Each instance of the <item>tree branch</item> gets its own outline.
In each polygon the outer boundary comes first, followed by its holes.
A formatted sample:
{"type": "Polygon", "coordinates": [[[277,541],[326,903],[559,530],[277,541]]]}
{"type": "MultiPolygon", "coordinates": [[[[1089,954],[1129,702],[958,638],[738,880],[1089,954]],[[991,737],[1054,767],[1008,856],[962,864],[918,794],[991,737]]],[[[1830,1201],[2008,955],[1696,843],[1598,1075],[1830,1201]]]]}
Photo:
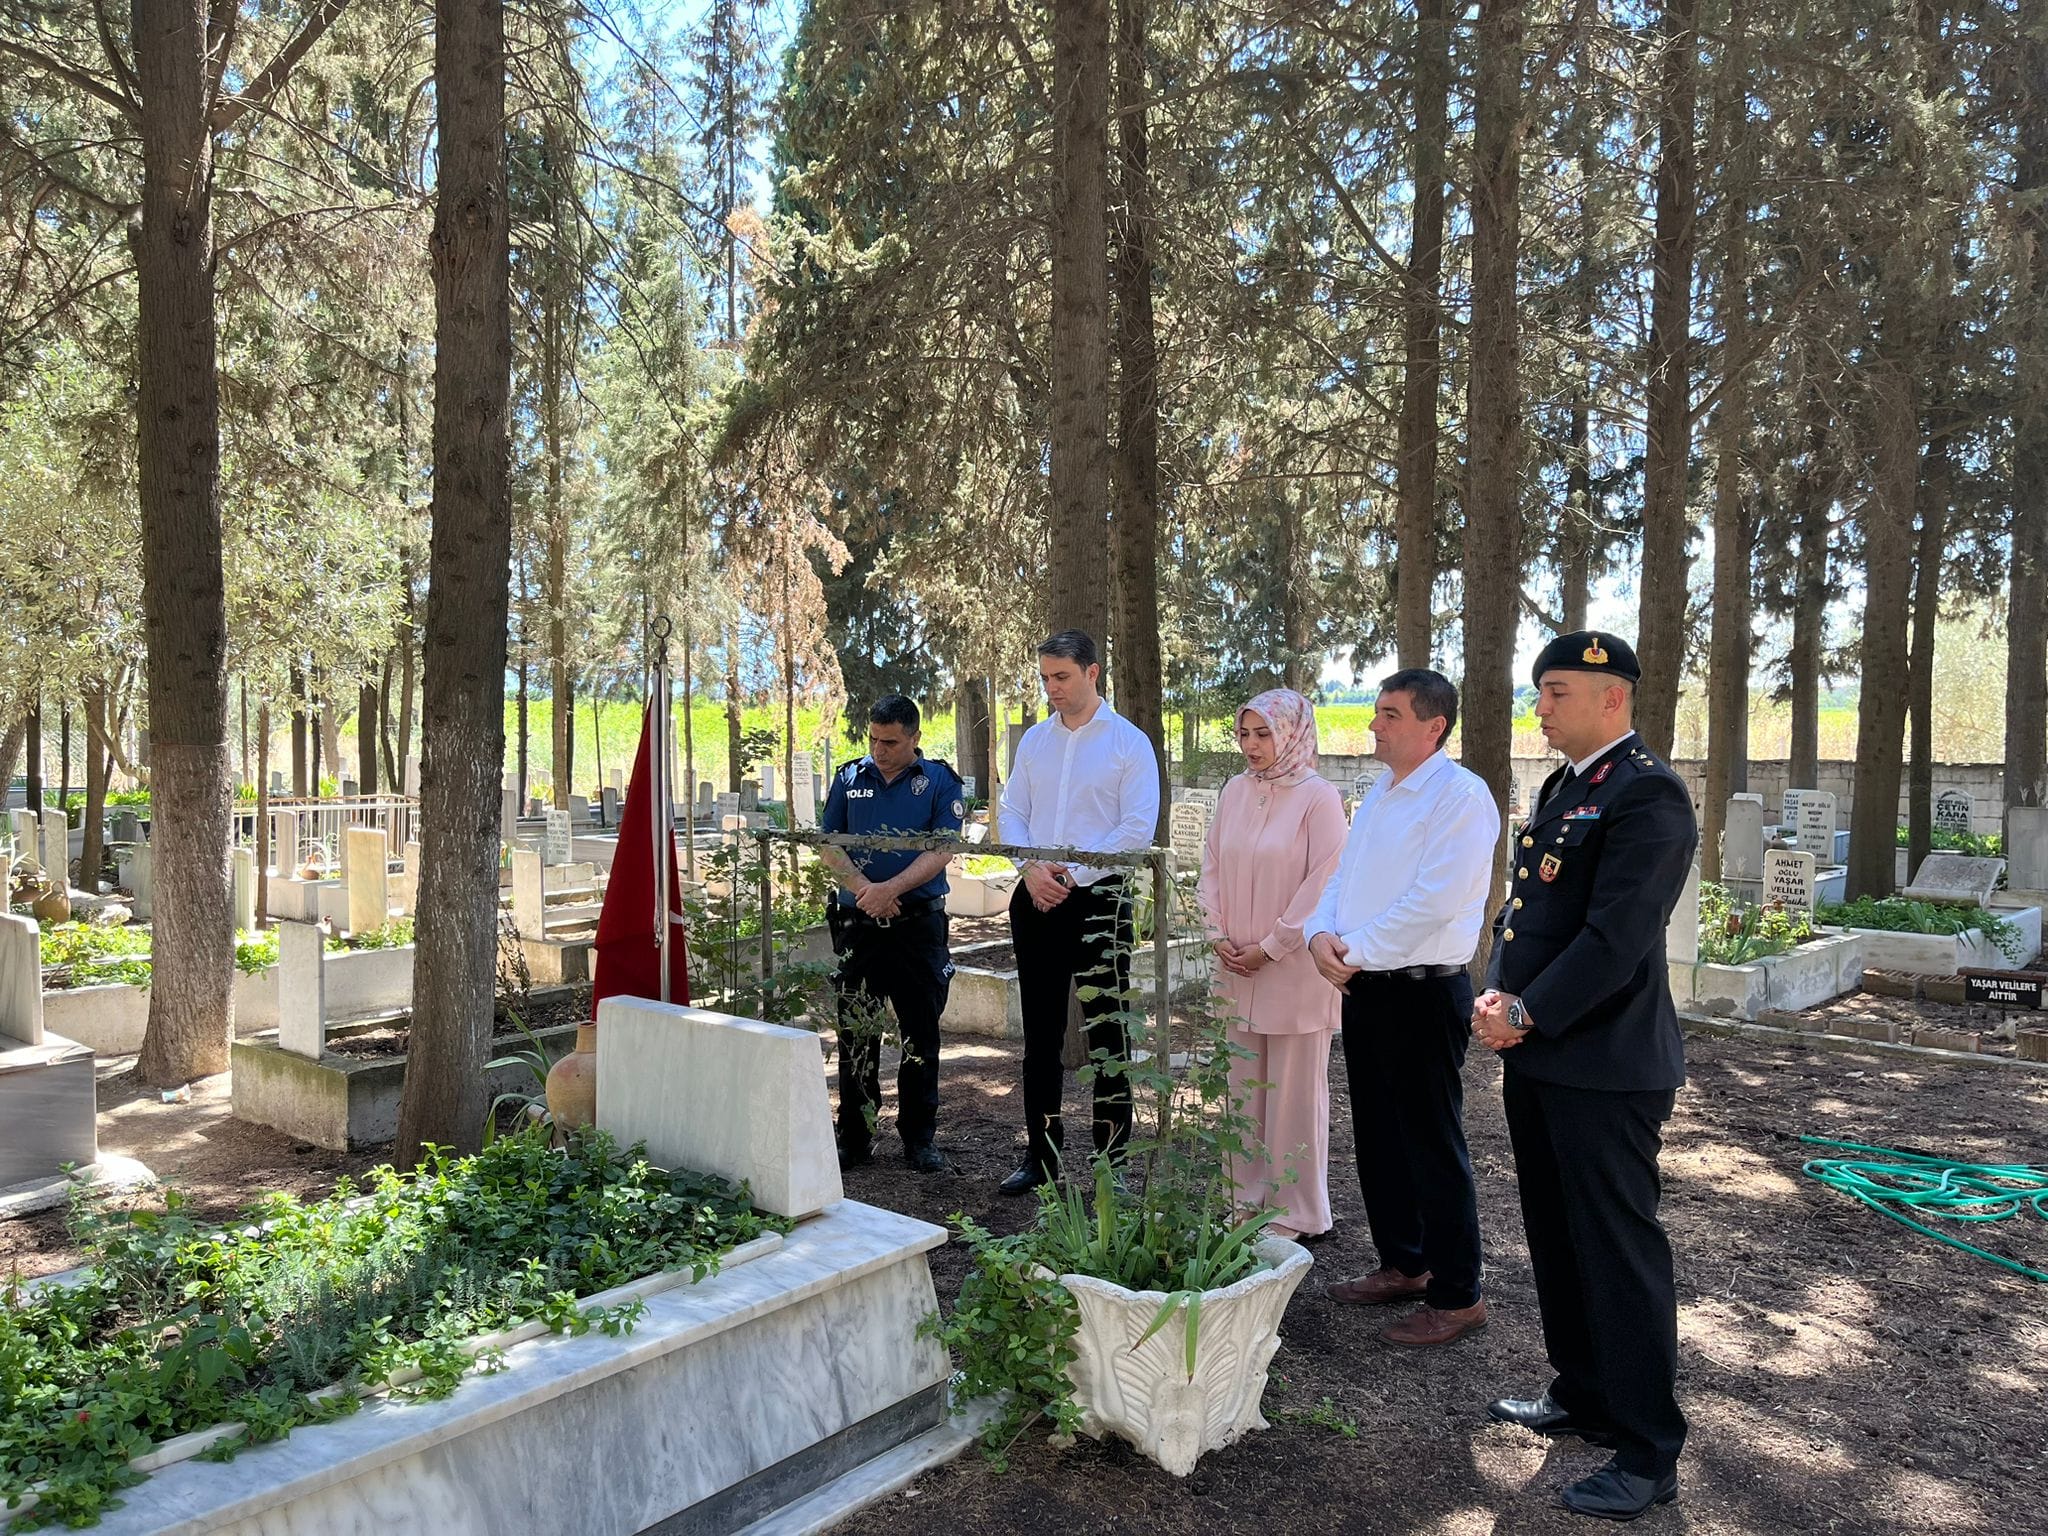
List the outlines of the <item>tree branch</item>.
{"type": "Polygon", "coordinates": [[[119,111],[132,122],[139,122],[140,110],[137,102],[89,73],[41,51],[0,37],[0,53],[20,59],[31,68],[61,80],[119,111]]]}
{"type": "Polygon", "coordinates": [[[64,188],[82,200],[118,218],[127,219],[138,210],[140,204],[122,203],[92,188],[61,169],[21,138],[6,119],[0,117],[0,144],[20,155],[46,179],[64,188]]]}
{"type": "Polygon", "coordinates": [[[298,62],[318,41],[346,8],[349,0],[323,0],[319,7],[262,71],[257,74],[242,91],[215,103],[210,116],[210,126],[215,133],[227,130],[251,107],[262,105],[280,88],[298,62]]]}

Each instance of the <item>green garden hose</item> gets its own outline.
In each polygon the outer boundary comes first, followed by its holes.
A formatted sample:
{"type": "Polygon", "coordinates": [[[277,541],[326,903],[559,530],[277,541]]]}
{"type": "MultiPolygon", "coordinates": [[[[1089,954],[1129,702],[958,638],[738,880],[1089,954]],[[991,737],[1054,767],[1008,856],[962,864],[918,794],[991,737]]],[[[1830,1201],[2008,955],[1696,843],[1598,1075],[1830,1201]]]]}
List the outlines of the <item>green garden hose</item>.
{"type": "Polygon", "coordinates": [[[1992,1165],[1965,1163],[1875,1146],[1802,1135],[1802,1143],[1882,1156],[1887,1162],[1847,1158],[1822,1158],[1808,1161],[1802,1170],[1810,1177],[1935,1240],[2032,1279],[2048,1284],[2048,1273],[1985,1250],[1916,1220],[1908,1211],[1957,1222],[1995,1222],[2023,1215],[2028,1210],[2048,1222],[2048,1168],[2025,1165],[1992,1165]]]}

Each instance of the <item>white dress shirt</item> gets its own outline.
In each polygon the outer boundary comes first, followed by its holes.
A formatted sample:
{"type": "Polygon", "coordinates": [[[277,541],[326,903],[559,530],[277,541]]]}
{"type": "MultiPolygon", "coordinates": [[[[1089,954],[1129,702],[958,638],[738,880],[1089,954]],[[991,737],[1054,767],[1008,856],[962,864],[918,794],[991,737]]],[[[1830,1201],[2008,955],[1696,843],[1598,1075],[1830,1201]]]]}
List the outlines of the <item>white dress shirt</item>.
{"type": "MultiPolygon", "coordinates": [[[[1159,813],[1158,763],[1150,740],[1102,700],[1093,715],[1077,730],[1069,730],[1057,713],[1031,726],[1022,737],[1000,801],[998,824],[1001,840],[1007,844],[1121,853],[1152,846],[1159,813]]],[[[1127,871],[1073,866],[1075,883],[1086,885],[1127,871]]]]}
{"type": "Polygon", "coordinates": [[[1359,802],[1339,864],[1303,934],[1307,941],[1324,931],[1337,935],[1347,963],[1369,971],[1391,971],[1415,965],[1464,965],[1472,959],[1486,917],[1501,821],[1494,799],[1482,780],[1439,751],[1395,785],[1391,774],[1381,775],[1359,802]]]}

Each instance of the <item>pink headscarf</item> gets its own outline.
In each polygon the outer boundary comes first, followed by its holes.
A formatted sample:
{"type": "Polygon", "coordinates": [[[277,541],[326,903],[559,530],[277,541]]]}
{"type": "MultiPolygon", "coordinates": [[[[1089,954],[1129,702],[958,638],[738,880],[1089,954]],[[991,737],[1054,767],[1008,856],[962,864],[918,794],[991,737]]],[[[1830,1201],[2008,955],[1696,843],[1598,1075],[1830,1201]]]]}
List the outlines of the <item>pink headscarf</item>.
{"type": "Polygon", "coordinates": [[[1263,783],[1285,787],[1297,786],[1317,772],[1318,748],[1313,704],[1299,692],[1282,688],[1261,693],[1238,710],[1239,723],[1246,712],[1259,715],[1272,729],[1276,754],[1273,766],[1252,776],[1263,783]]]}

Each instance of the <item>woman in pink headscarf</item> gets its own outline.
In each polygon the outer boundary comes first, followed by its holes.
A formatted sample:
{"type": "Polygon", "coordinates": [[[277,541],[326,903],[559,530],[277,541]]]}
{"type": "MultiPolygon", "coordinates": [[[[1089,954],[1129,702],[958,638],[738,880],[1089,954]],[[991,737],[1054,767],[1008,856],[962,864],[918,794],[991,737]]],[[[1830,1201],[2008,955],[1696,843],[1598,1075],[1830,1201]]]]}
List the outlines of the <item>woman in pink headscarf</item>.
{"type": "Polygon", "coordinates": [[[1340,793],[1318,774],[1314,706],[1300,693],[1280,688],[1260,694],[1237,712],[1237,739],[1247,767],[1224,787],[1206,841],[1198,894],[1219,966],[1218,992],[1237,1017],[1230,1038],[1251,1054],[1232,1061],[1232,1079],[1260,1133],[1264,1152],[1236,1168],[1238,1198],[1247,1206],[1276,1206],[1285,1213],[1272,1230],[1284,1236],[1317,1236],[1331,1227],[1328,1190],[1329,1054],[1340,1019],[1340,996],[1318,973],[1301,936],[1341,855],[1347,832],[1340,793]]]}

